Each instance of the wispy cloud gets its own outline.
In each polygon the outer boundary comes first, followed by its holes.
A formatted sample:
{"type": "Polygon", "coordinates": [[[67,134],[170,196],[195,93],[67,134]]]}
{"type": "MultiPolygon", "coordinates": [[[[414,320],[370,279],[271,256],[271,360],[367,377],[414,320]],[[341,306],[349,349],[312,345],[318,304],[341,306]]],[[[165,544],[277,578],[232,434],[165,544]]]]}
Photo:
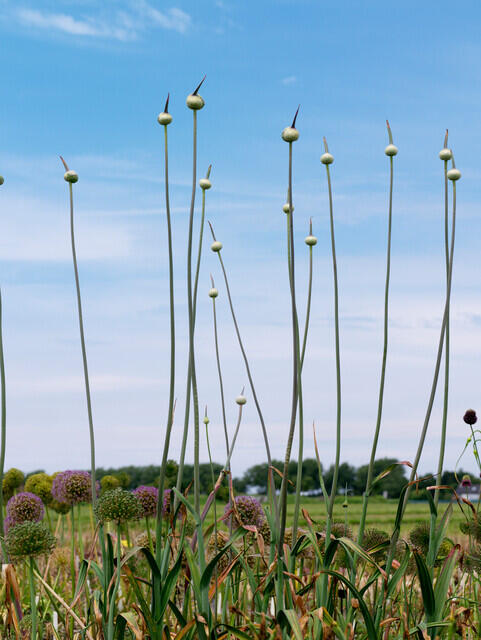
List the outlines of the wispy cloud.
{"type": "Polygon", "coordinates": [[[173,7],[163,11],[158,10],[143,0],[138,0],[134,2],[129,2],[122,8],[107,16],[101,12],[91,15],[85,15],[77,16],[61,12],[55,13],[25,7],[17,9],[14,14],[17,22],[24,26],[45,31],[50,30],[54,32],[77,36],[82,38],[115,40],[124,42],[138,39],[141,34],[151,28],[159,28],[183,34],[188,31],[192,23],[191,16],[179,8],[173,7]]]}
{"type": "Polygon", "coordinates": [[[282,84],[286,86],[294,84],[297,82],[297,77],[293,75],[285,77],[281,80],[282,84]]]}

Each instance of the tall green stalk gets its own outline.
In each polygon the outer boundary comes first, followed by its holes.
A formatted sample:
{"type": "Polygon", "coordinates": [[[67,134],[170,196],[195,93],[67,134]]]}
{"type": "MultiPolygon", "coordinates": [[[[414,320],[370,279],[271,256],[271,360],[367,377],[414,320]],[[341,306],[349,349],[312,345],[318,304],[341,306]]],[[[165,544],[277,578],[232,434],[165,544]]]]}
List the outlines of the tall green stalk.
{"type": "Polygon", "coordinates": [[[384,305],[383,351],[376,423],[364,494],[362,510],[358,533],[358,543],[361,544],[363,538],[367,513],[367,510],[373,476],[375,460],[380,431],[382,415],[387,357],[388,342],[389,292],[391,256],[392,214],[393,192],[393,159],[398,150],[394,147],[391,129],[387,121],[387,127],[389,139],[389,145],[386,149],[386,155],[388,155],[390,163],[390,180],[389,195],[388,218],[388,230],[387,247],[386,270],[384,305]],[[392,149],[393,153],[390,156],[387,150],[392,149]]]}
{"type": "Polygon", "coordinates": [[[324,162],[326,169],[328,187],[329,203],[330,228],[334,286],[335,337],[336,369],[336,397],[337,401],[336,422],[336,447],[334,471],[330,498],[329,503],[326,539],[329,540],[330,528],[337,491],[340,457],[341,427],[341,381],[339,331],[339,306],[338,285],[337,264],[335,242],[332,190],[329,166],[334,160],[329,152],[326,139],[324,139],[325,154],[321,157],[330,161],[324,162]]]}
{"type": "Polygon", "coordinates": [[[32,555],[28,559],[29,588],[30,594],[31,620],[31,640],[37,640],[37,608],[35,591],[34,570],[34,561],[32,555]]]}
{"type": "Polygon", "coordinates": [[[194,331],[195,325],[192,280],[192,258],[193,224],[195,201],[197,165],[197,111],[204,106],[204,101],[197,93],[205,78],[187,99],[187,106],[193,110],[193,152],[192,175],[192,188],[189,221],[187,261],[187,288],[189,332],[189,362],[187,378],[187,388],[184,427],[184,435],[177,482],[178,490],[181,491],[182,478],[185,455],[185,446],[187,437],[190,409],[190,386],[192,389],[192,398],[194,414],[194,507],[197,513],[200,513],[200,499],[199,448],[200,444],[199,435],[199,414],[197,384],[195,364],[194,339],[194,331]]]}
{"type": "Polygon", "coordinates": [[[216,305],[215,301],[218,293],[211,275],[212,288],[209,293],[213,304],[213,315],[214,335],[217,367],[221,400],[222,416],[226,448],[227,457],[229,453],[229,440],[227,428],[227,424],[225,406],[225,402],[223,381],[218,340],[216,305]]]}
{"type": "Polygon", "coordinates": [[[2,293],[0,288],[0,361],[1,407],[1,432],[0,455],[0,533],[3,534],[3,481],[6,450],[6,383],[4,357],[3,342],[3,332],[2,328],[3,320],[3,316],[2,293]]]}
{"type": "MultiPolygon", "coordinates": [[[[449,313],[451,292],[456,222],[456,182],[454,179],[452,183],[453,191],[453,196],[451,234],[449,258],[449,265],[445,305],[443,315],[434,374],[428,404],[422,429],[409,481],[410,485],[405,492],[401,507],[401,517],[403,516],[407,505],[412,484],[416,478],[419,462],[425,442],[436,391],[442,356],[447,320],[449,313]]],[[[391,540],[391,544],[387,564],[387,569],[388,575],[392,565],[393,556],[399,536],[399,530],[395,530],[391,540]]],[[[452,160],[453,169],[455,169],[454,156],[452,160]]]]}
{"type": "MultiPolygon", "coordinates": [[[[292,141],[289,141],[288,190],[288,265],[291,300],[293,366],[291,411],[290,424],[285,455],[280,495],[280,507],[281,515],[278,545],[278,555],[282,558],[287,515],[287,498],[288,470],[294,437],[298,405],[302,416],[302,393],[300,396],[300,358],[298,316],[296,302],[295,277],[295,258],[293,224],[292,172],[292,141]]],[[[300,445],[298,464],[302,470],[302,452],[303,434],[299,433],[300,445]]],[[[294,130],[297,115],[297,111],[292,126],[294,130]]],[[[297,519],[295,519],[294,525],[297,535],[297,519]]],[[[293,545],[297,541],[293,531],[293,545]]],[[[300,490],[300,486],[296,486],[296,495],[300,490]]]]}
{"type": "Polygon", "coordinates": [[[168,109],[169,97],[168,95],[163,114],[158,117],[159,122],[164,121],[164,160],[165,182],[165,195],[169,265],[169,296],[170,318],[170,371],[169,400],[166,430],[159,482],[156,522],[156,559],[160,564],[161,552],[162,524],[162,511],[166,469],[173,425],[175,377],[175,316],[174,293],[173,252],[172,233],[170,207],[169,184],[168,143],[167,127],[171,118],[168,109]]]}
{"type": "MultiPolygon", "coordinates": [[[[445,451],[447,424],[449,388],[450,339],[450,324],[449,309],[448,309],[446,321],[445,342],[445,373],[444,386],[443,409],[440,448],[438,464],[436,486],[441,485],[445,451]]],[[[448,159],[444,159],[444,225],[445,247],[446,279],[446,286],[448,286],[449,268],[449,214],[448,179],[447,175],[448,169],[448,159]]],[[[438,507],[440,490],[437,488],[434,494],[434,501],[437,508],[438,507]]],[[[444,142],[444,149],[447,149],[448,139],[448,131],[446,131],[444,142]]]]}
{"type": "Polygon", "coordinates": [[[76,288],[78,315],[84,376],[89,427],[91,462],[91,479],[92,507],[96,502],[96,480],[95,457],[95,443],[91,399],[89,377],[84,332],[82,308],[79,278],[76,253],[74,227],[73,185],[78,179],[77,173],[70,171],[64,159],[60,157],[63,164],[66,170],[65,179],[68,183],[69,189],[71,245],[74,270],[76,288]]]}

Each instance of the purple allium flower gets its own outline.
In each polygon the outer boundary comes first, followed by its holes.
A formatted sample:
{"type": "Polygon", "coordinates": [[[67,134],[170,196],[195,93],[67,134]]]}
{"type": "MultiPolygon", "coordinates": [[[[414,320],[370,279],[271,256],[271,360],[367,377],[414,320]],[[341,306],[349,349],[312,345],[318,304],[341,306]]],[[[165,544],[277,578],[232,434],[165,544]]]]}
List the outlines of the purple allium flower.
{"type": "Polygon", "coordinates": [[[22,492],[10,498],[6,506],[6,510],[7,516],[5,524],[7,532],[9,527],[28,521],[33,522],[38,522],[42,520],[45,512],[42,500],[34,494],[29,492],[22,492]]]}
{"type": "Polygon", "coordinates": [[[471,479],[469,475],[465,474],[466,475],[463,475],[461,483],[463,487],[468,488],[472,486],[472,484],[471,479]]]}
{"type": "Polygon", "coordinates": [[[171,506],[171,488],[170,490],[169,488],[164,490],[163,502],[162,511],[162,517],[166,517],[170,514],[171,506]]]}
{"type": "Polygon", "coordinates": [[[232,521],[234,526],[245,525],[260,527],[265,522],[265,515],[261,503],[255,498],[251,496],[237,496],[235,499],[235,505],[239,517],[236,516],[231,503],[227,504],[224,511],[225,515],[232,514],[232,521]]]}
{"type": "Polygon", "coordinates": [[[155,517],[157,512],[158,490],[156,487],[150,486],[146,486],[142,485],[137,488],[132,492],[138,499],[141,505],[142,509],[142,517],[155,517]]]}
{"type": "Polygon", "coordinates": [[[65,503],[70,505],[88,502],[91,502],[91,474],[86,471],[77,471],[67,470],[56,475],[53,481],[52,488],[52,495],[58,502],[65,503]]]}

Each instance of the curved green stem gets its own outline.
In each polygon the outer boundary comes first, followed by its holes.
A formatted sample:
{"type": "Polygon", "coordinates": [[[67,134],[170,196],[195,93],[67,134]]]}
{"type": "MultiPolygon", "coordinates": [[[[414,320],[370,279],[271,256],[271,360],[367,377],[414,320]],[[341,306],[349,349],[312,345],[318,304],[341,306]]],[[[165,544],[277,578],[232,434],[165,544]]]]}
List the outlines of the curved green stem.
{"type": "MultiPolygon", "coordinates": [[[[268,462],[268,466],[269,492],[270,496],[277,523],[278,521],[278,507],[275,495],[275,487],[272,466],[272,460],[267,432],[264,419],[255,388],[249,364],[240,333],[234,309],[228,280],[226,271],[220,251],[217,253],[223,274],[225,284],[231,313],[239,345],[244,362],[249,383],[260,422],[264,440],[268,462]]],[[[209,222],[209,225],[213,239],[216,240],[215,234],[212,226],[209,222]]]]}
{"type": "Polygon", "coordinates": [[[366,482],[361,516],[358,533],[358,543],[361,544],[364,533],[368,504],[373,476],[375,460],[380,431],[382,415],[386,367],[388,344],[388,324],[390,269],[391,259],[392,212],[393,192],[393,156],[390,156],[390,177],[389,200],[388,231],[387,249],[386,270],[384,308],[384,327],[383,350],[378,402],[377,417],[366,482]]]}
{"type": "Polygon", "coordinates": [[[76,253],[74,227],[74,216],[73,193],[72,183],[69,182],[70,210],[71,245],[75,278],[79,325],[82,355],[84,375],[89,427],[91,462],[91,481],[92,505],[95,505],[97,496],[96,491],[95,447],[95,443],[93,422],[91,401],[89,377],[84,332],[82,308],[79,278],[76,253]]]}
{"type": "MultiPolygon", "coordinates": [[[[229,453],[229,440],[227,428],[224,391],[222,372],[221,368],[219,348],[218,339],[217,322],[216,311],[215,298],[212,298],[213,308],[213,314],[214,332],[216,356],[217,369],[218,373],[220,392],[221,400],[222,414],[223,424],[227,456],[229,453]]],[[[214,286],[213,280],[211,285],[214,286]]]]}
{"type": "Polygon", "coordinates": [[[158,563],[160,563],[161,551],[162,515],[163,498],[165,483],[166,468],[170,444],[171,433],[173,426],[174,402],[175,374],[175,317],[174,294],[173,255],[172,233],[170,209],[169,184],[168,145],[167,125],[164,125],[164,151],[166,212],[168,243],[169,265],[169,295],[170,317],[170,379],[168,412],[165,438],[159,482],[159,489],[157,505],[156,526],[156,558],[158,563]]]}
{"type": "MultiPolygon", "coordinates": [[[[441,439],[436,482],[437,486],[441,485],[442,474],[444,459],[446,439],[448,406],[449,384],[450,339],[450,329],[449,308],[446,320],[445,345],[445,369],[444,392],[441,439]]],[[[444,180],[445,222],[444,226],[445,244],[446,280],[446,286],[448,285],[449,267],[449,223],[448,200],[448,180],[447,176],[448,166],[448,161],[444,160],[444,180]]],[[[434,494],[434,501],[437,508],[438,507],[440,490],[437,488],[434,494]]]]}

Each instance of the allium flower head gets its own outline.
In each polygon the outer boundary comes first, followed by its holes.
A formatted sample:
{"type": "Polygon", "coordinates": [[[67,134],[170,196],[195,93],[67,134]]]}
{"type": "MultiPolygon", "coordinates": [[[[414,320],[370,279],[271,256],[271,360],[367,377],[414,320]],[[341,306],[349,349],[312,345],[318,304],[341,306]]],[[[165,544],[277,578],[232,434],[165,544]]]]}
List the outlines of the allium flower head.
{"type": "Polygon", "coordinates": [[[472,486],[472,484],[470,476],[468,474],[464,474],[462,478],[461,485],[466,488],[468,488],[472,486]]]}
{"type": "Polygon", "coordinates": [[[33,493],[39,497],[45,505],[49,505],[52,501],[52,495],[51,491],[53,482],[52,477],[45,473],[41,472],[32,475],[27,478],[25,482],[25,491],[33,493]]]}
{"type": "Polygon", "coordinates": [[[170,513],[171,509],[171,495],[172,491],[169,488],[164,490],[163,502],[162,509],[162,517],[168,517],[170,513]]]}
{"type": "Polygon", "coordinates": [[[142,507],[140,502],[134,494],[126,490],[119,487],[102,494],[96,503],[94,510],[97,520],[101,523],[113,521],[119,524],[138,519],[142,516],[142,507]]]}
{"type": "Polygon", "coordinates": [[[48,554],[52,552],[56,544],[56,540],[49,530],[43,523],[27,521],[11,527],[5,537],[5,543],[7,552],[11,559],[20,559],[24,557],[48,554]]]}
{"type": "Polygon", "coordinates": [[[6,510],[7,516],[5,526],[9,528],[13,526],[27,521],[38,522],[42,520],[44,516],[44,508],[41,498],[30,492],[22,492],[10,498],[6,506],[6,510]]]}
{"type": "Polygon", "coordinates": [[[132,493],[136,496],[140,503],[142,508],[142,517],[155,517],[157,512],[158,490],[156,487],[150,486],[146,486],[142,485],[135,489],[132,493]]]}
{"type": "Polygon", "coordinates": [[[234,527],[242,525],[261,527],[265,520],[265,515],[261,503],[255,498],[251,496],[237,496],[235,499],[235,503],[237,515],[230,502],[225,508],[225,514],[232,513],[232,522],[234,527]]]}
{"type": "Polygon", "coordinates": [[[72,505],[91,501],[91,476],[89,472],[85,471],[78,471],[66,470],[55,475],[52,486],[52,495],[55,500],[72,505]]]}

